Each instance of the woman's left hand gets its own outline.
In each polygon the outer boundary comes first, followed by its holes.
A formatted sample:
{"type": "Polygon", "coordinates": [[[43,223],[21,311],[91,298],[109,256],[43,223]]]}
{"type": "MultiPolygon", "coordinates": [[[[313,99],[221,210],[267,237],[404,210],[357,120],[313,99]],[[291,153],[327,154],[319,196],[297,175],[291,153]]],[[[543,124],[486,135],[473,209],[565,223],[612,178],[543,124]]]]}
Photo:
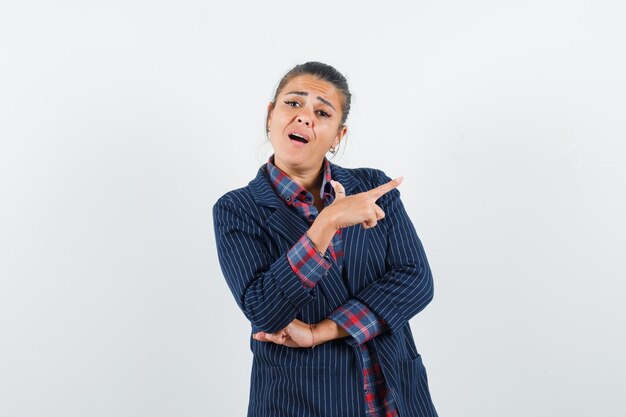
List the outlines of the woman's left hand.
{"type": "MultiPolygon", "coordinates": [[[[266,342],[272,342],[276,344],[283,345],[294,348],[307,348],[313,346],[313,336],[310,325],[295,318],[288,326],[274,333],[259,332],[254,334],[253,337],[256,340],[266,342]]],[[[314,327],[317,325],[311,325],[314,327]]]]}

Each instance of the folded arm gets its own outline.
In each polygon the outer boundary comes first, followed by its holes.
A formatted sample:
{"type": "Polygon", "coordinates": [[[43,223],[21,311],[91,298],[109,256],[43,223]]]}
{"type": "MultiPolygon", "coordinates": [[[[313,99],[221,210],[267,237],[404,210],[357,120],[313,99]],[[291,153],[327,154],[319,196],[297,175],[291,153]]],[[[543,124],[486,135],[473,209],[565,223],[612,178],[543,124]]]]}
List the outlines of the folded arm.
{"type": "Polygon", "coordinates": [[[251,219],[249,215],[228,198],[222,198],[213,206],[213,216],[219,262],[226,281],[240,308],[248,319],[254,326],[267,332],[274,332],[288,325],[302,308],[314,298],[310,290],[304,287],[294,271],[286,253],[273,260],[261,226],[251,219]]]}
{"type": "MultiPolygon", "coordinates": [[[[429,265],[422,245],[401,201],[399,192],[393,189],[378,201],[384,209],[383,214],[387,223],[387,243],[386,262],[388,267],[386,273],[363,289],[351,299],[338,308],[325,319],[313,327],[315,334],[315,340],[323,342],[348,336],[344,341],[353,346],[358,346],[386,331],[396,331],[403,326],[433,299],[433,281],[429,265]]],[[[292,267],[299,278],[304,288],[312,288],[319,278],[317,274],[309,275],[308,271],[323,270],[324,258],[311,249],[327,245],[329,233],[321,244],[308,240],[302,243],[309,249],[299,251],[303,256],[292,263],[292,267]],[[307,265],[300,270],[297,265],[307,265]]],[[[390,179],[380,170],[377,182],[383,184],[390,179]]],[[[271,339],[271,334],[267,341],[277,341],[271,339]]],[[[266,340],[263,334],[260,340],[266,340]]],[[[315,239],[319,234],[312,234],[315,239]]],[[[297,327],[295,322],[292,327],[297,327]]]]}

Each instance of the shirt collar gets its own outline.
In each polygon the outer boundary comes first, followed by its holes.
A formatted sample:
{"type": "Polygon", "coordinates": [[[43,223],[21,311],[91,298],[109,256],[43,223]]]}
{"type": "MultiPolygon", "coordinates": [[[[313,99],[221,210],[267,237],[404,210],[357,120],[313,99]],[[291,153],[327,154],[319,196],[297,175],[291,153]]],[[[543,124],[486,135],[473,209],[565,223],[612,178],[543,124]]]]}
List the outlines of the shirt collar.
{"type": "MultiPolygon", "coordinates": [[[[293,201],[297,199],[305,202],[308,204],[313,204],[313,195],[290,178],[274,164],[274,155],[271,155],[266,166],[267,172],[270,178],[273,187],[277,193],[286,204],[292,205],[293,201]]],[[[334,190],[330,182],[332,178],[331,174],[330,163],[325,156],[323,163],[323,169],[322,184],[320,192],[320,196],[326,205],[331,203],[334,199],[334,190]]]]}

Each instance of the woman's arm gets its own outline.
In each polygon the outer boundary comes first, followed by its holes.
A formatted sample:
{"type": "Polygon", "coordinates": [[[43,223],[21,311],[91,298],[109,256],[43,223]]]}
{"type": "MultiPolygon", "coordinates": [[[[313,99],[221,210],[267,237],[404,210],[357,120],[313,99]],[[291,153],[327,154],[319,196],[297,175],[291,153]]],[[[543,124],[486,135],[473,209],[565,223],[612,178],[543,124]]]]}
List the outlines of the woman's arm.
{"type": "MultiPolygon", "coordinates": [[[[400,194],[397,189],[389,187],[393,182],[383,171],[375,170],[373,181],[377,186],[368,192],[341,198],[322,211],[318,217],[326,217],[325,222],[320,222],[318,230],[311,227],[309,234],[314,245],[324,245],[326,236],[334,227],[355,224],[354,214],[365,210],[358,207],[363,203],[355,198],[371,194],[378,205],[373,206],[378,210],[376,219],[380,220],[384,217],[387,227],[387,245],[386,262],[388,266],[386,273],[371,283],[329,316],[352,335],[356,344],[361,344],[387,329],[395,331],[405,324],[428,304],[433,299],[433,281],[431,271],[421,242],[400,198],[400,194]],[[377,195],[376,190],[382,191],[377,195]]],[[[335,190],[344,190],[339,183],[335,183],[335,190]]],[[[377,224],[370,221],[363,227],[372,227],[377,224]]]]}
{"type": "Polygon", "coordinates": [[[256,221],[242,208],[242,204],[227,197],[221,197],[213,207],[213,216],[218,256],[223,275],[238,305],[253,326],[267,332],[275,332],[287,326],[302,308],[314,298],[308,289],[303,286],[290,265],[287,254],[274,258],[267,246],[266,233],[256,221]]]}
{"type": "MultiPolygon", "coordinates": [[[[310,290],[325,272],[323,262],[305,262],[303,267],[294,265],[294,253],[300,252],[292,249],[277,259],[272,259],[269,249],[266,245],[265,233],[257,222],[241,207],[242,202],[236,202],[224,195],[213,207],[213,214],[218,256],[224,276],[240,308],[253,325],[265,332],[273,333],[285,328],[302,308],[313,299],[310,290]]],[[[330,207],[336,207],[330,211],[322,210],[309,230],[311,232],[321,231],[328,234],[328,242],[314,242],[320,252],[324,252],[337,228],[362,223],[373,227],[383,215],[374,201],[400,184],[401,179],[391,181],[367,192],[362,193],[346,198],[337,199],[330,207]]],[[[308,238],[306,234],[294,245],[299,248],[308,238]]],[[[310,255],[318,255],[313,251],[308,251],[310,255]]]]}
{"type": "MultiPolygon", "coordinates": [[[[377,201],[384,209],[387,225],[387,246],[386,261],[389,266],[386,273],[366,287],[318,324],[320,331],[320,340],[326,341],[350,336],[345,342],[355,346],[370,340],[386,330],[395,331],[403,326],[433,299],[433,281],[429,265],[422,245],[400,199],[398,190],[393,190],[377,201]]],[[[379,175],[375,181],[384,183],[390,180],[382,171],[377,171],[379,175]]],[[[261,340],[277,342],[276,335],[261,335],[261,340]]],[[[309,233],[316,246],[315,235],[309,229],[309,233]]],[[[320,217],[328,208],[320,213],[320,217]]]]}
{"type": "MultiPolygon", "coordinates": [[[[387,245],[386,262],[388,266],[385,274],[375,280],[356,294],[354,298],[371,310],[385,325],[391,332],[397,331],[429,304],[434,295],[433,279],[430,267],[422,244],[400,198],[399,190],[392,190],[378,202],[386,214],[384,220],[387,224],[387,245]]],[[[381,171],[375,171],[379,174],[376,183],[384,183],[390,179],[381,171]]]]}

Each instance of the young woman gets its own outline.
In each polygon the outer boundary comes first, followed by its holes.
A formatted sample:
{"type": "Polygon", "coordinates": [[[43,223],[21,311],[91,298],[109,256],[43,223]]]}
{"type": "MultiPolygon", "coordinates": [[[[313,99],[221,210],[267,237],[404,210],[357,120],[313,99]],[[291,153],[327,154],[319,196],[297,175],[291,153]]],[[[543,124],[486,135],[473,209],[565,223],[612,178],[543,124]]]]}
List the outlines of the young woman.
{"type": "Polygon", "coordinates": [[[326,157],[327,152],[335,153],[347,131],[345,122],[349,112],[351,96],[346,79],[333,67],[317,62],[308,62],[292,68],[281,80],[267,113],[267,133],[274,152],[247,186],[227,193],[215,203],[213,213],[218,253],[222,271],[238,305],[251,323],[251,348],[253,357],[248,417],[344,417],[437,416],[429,392],[426,372],[412,336],[409,320],[424,308],[433,298],[433,280],[423,247],[403,206],[397,188],[403,178],[393,180],[379,170],[367,168],[347,169],[331,163],[326,157]]]}

